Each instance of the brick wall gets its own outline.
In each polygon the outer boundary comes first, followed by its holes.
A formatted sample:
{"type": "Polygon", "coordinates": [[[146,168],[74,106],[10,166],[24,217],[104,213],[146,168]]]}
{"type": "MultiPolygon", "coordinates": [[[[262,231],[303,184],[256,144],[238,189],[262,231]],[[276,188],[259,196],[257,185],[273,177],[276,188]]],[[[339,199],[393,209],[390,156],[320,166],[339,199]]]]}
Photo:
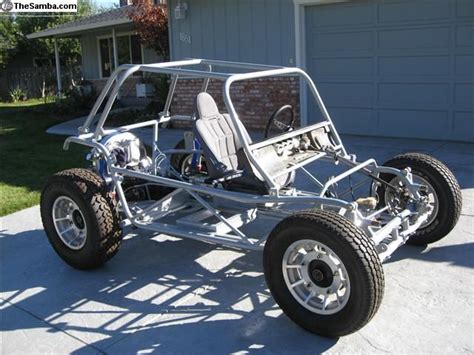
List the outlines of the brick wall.
{"type": "MultiPolygon", "coordinates": [[[[297,125],[299,122],[299,82],[297,78],[289,77],[268,78],[256,79],[249,81],[235,82],[231,87],[231,97],[237,112],[245,127],[250,130],[264,128],[268,120],[274,111],[286,104],[292,105],[295,111],[297,125]]],[[[202,79],[184,79],[178,81],[171,109],[171,114],[179,114],[188,115],[194,112],[194,101],[196,96],[200,91],[202,84],[202,79]]],[[[218,80],[211,80],[208,89],[208,93],[212,95],[216,101],[222,114],[227,111],[223,102],[222,90],[223,82],[218,80]]],[[[189,126],[185,123],[179,122],[174,122],[173,127],[184,127],[189,126]]]]}
{"type": "MultiPolygon", "coordinates": [[[[235,82],[231,87],[231,97],[237,112],[245,127],[250,130],[261,130],[266,124],[273,112],[282,106],[288,104],[292,105],[295,111],[296,119],[296,125],[299,125],[299,82],[297,78],[289,77],[276,77],[272,78],[265,78],[239,82],[235,82]]],[[[171,114],[188,115],[194,113],[194,100],[201,90],[202,84],[202,79],[182,79],[178,81],[171,107],[171,114]]],[[[212,95],[216,101],[221,112],[223,113],[227,112],[223,100],[222,92],[223,82],[219,80],[211,80],[208,89],[208,93],[212,95]]],[[[136,90],[135,85],[139,82],[140,78],[131,77],[127,79],[123,85],[120,93],[123,98],[136,96],[136,90]]],[[[105,87],[106,79],[99,79],[97,80],[91,80],[98,93],[105,87]]],[[[191,125],[186,122],[173,122],[173,127],[180,128],[187,128],[191,125]]]]}

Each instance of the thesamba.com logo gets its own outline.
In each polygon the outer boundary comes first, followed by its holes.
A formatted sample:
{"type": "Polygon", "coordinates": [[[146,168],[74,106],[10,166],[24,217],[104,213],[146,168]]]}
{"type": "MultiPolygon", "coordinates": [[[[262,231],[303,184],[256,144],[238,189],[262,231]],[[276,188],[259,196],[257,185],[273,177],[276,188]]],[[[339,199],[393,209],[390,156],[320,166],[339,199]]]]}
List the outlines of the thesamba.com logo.
{"type": "Polygon", "coordinates": [[[64,12],[77,13],[77,0],[0,0],[0,13],[5,12],[15,12],[15,15],[22,16],[22,13],[47,12],[58,12],[56,13],[64,12]]]}
{"type": "Polygon", "coordinates": [[[2,1],[0,0],[0,10],[7,12],[9,12],[13,9],[14,5],[12,1],[10,0],[4,0],[2,1]]]}

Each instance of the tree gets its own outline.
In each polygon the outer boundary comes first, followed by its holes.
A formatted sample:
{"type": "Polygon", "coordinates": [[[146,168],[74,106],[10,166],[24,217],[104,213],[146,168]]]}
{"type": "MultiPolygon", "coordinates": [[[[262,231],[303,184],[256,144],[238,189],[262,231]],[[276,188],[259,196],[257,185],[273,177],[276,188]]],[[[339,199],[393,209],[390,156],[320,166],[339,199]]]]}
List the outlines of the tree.
{"type": "Polygon", "coordinates": [[[132,9],[127,16],[132,20],[140,38],[140,42],[146,47],[153,50],[165,61],[169,60],[168,18],[166,8],[161,5],[156,5],[152,2],[148,0],[136,0],[132,9]]]}
{"type": "Polygon", "coordinates": [[[18,30],[15,22],[12,16],[0,16],[0,38],[3,38],[0,42],[0,68],[5,67],[11,57],[15,56],[18,39],[18,30]]]}
{"type": "MultiPolygon", "coordinates": [[[[54,44],[52,39],[27,39],[26,36],[31,33],[46,29],[55,27],[61,24],[79,19],[97,12],[99,10],[91,0],[78,0],[78,12],[73,14],[42,13],[32,16],[25,17],[17,16],[0,17],[0,38],[5,38],[7,41],[0,41],[0,67],[4,67],[18,54],[27,52],[30,57],[49,58],[53,58],[54,54],[54,44]]],[[[64,39],[59,42],[59,48],[65,59],[66,57],[69,65],[74,65],[78,64],[80,57],[80,45],[78,39],[64,39]]]]}

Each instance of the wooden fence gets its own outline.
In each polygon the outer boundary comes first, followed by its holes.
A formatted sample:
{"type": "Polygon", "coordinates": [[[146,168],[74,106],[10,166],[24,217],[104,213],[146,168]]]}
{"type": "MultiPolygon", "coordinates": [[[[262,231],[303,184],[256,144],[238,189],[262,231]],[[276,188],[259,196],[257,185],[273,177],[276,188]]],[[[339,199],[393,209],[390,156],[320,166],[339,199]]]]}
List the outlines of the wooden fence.
{"type": "MultiPolygon", "coordinates": [[[[26,94],[28,98],[38,98],[43,97],[46,95],[56,94],[57,90],[56,75],[55,67],[36,68],[30,67],[32,68],[10,69],[0,70],[0,97],[4,99],[8,99],[10,90],[21,88],[26,94]]],[[[76,82],[82,79],[81,68],[79,67],[65,67],[61,69],[61,78],[63,91],[70,87],[72,82],[76,82]]]]}

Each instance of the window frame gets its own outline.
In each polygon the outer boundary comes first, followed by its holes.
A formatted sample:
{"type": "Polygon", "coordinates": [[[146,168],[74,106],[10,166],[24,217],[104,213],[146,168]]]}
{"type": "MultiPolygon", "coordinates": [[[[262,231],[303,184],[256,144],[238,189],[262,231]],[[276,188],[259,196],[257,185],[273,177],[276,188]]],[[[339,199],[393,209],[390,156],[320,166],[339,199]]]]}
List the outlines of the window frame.
{"type": "MultiPolygon", "coordinates": [[[[106,79],[111,76],[103,76],[102,67],[102,60],[100,46],[100,40],[105,39],[109,39],[113,41],[113,34],[105,34],[96,36],[96,41],[98,57],[99,77],[101,79],[106,79]]],[[[116,33],[116,37],[124,37],[128,36],[129,40],[130,63],[132,62],[131,37],[139,34],[135,31],[127,31],[125,32],[116,33]]],[[[141,63],[135,63],[138,64],[144,64],[144,46],[140,42],[141,59],[141,63]]],[[[116,69],[115,67],[115,63],[111,61],[111,66],[113,69],[111,72],[116,69]]],[[[112,45],[112,55],[113,53],[113,43],[112,45]]]]}

